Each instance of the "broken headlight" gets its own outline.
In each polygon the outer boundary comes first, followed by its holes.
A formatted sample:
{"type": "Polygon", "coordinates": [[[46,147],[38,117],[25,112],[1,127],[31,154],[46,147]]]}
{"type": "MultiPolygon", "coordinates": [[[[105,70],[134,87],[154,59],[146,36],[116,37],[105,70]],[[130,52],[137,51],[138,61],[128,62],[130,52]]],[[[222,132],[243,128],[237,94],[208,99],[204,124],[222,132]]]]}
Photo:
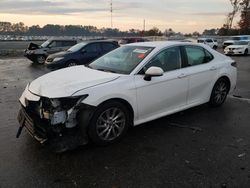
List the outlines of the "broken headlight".
{"type": "Polygon", "coordinates": [[[59,123],[64,123],[68,117],[72,112],[81,102],[81,101],[85,99],[88,95],[85,95],[81,96],[74,97],[56,98],[57,99],[42,98],[40,101],[40,117],[46,119],[51,119],[53,122],[50,123],[55,124],[59,123]],[[53,121],[56,120],[55,122],[53,121]]]}

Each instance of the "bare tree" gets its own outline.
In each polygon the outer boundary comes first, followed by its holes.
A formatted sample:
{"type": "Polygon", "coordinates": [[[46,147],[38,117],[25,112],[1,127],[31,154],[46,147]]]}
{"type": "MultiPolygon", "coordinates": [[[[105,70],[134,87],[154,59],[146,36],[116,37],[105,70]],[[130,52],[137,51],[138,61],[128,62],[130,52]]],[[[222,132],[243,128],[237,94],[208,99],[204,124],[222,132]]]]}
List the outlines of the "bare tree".
{"type": "Polygon", "coordinates": [[[250,0],[242,0],[241,5],[240,3],[241,7],[241,18],[238,24],[240,28],[240,32],[243,34],[249,34],[250,30],[250,0]]]}
{"type": "Polygon", "coordinates": [[[238,12],[239,12],[240,8],[240,4],[242,0],[229,0],[233,8],[232,12],[230,12],[227,16],[225,26],[227,29],[231,29],[233,24],[233,21],[238,12]]]}

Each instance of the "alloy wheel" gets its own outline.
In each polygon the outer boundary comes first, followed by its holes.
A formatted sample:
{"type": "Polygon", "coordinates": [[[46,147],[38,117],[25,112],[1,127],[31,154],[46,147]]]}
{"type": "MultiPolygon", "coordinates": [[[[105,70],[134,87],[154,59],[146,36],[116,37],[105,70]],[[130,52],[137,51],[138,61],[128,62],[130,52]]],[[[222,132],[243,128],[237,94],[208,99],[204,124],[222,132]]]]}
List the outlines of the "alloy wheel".
{"type": "Polygon", "coordinates": [[[223,103],[223,102],[225,99],[227,95],[228,90],[227,85],[225,82],[219,82],[215,89],[214,94],[215,94],[214,99],[217,104],[219,104],[223,103]]]}
{"type": "Polygon", "coordinates": [[[98,137],[105,141],[111,141],[115,139],[120,136],[123,131],[124,130],[126,121],[126,117],[123,111],[120,109],[116,107],[111,107],[113,108],[109,108],[102,113],[101,114],[98,118],[96,122],[96,129],[98,137]]]}

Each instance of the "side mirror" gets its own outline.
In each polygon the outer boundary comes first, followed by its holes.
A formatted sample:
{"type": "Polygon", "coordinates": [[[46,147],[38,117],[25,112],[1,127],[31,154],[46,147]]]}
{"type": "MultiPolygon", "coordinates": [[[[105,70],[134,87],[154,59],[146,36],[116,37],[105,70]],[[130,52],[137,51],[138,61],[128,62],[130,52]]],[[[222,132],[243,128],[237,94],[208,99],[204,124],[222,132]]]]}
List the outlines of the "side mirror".
{"type": "Polygon", "coordinates": [[[83,50],[81,50],[82,55],[83,54],[87,52],[84,48],[83,50]]]}
{"type": "Polygon", "coordinates": [[[149,68],[148,68],[146,72],[145,73],[144,80],[149,81],[151,81],[151,78],[154,77],[162,76],[164,72],[162,68],[153,66],[149,68]]]}

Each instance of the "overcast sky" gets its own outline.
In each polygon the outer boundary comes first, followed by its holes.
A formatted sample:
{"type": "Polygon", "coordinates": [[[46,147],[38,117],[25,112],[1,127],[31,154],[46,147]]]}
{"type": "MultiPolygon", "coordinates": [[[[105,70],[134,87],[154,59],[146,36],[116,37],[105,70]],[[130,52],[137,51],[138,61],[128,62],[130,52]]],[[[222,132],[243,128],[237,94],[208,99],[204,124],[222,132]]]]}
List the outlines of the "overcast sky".
{"type": "MultiPolygon", "coordinates": [[[[113,0],[113,23],[114,27],[124,30],[132,28],[139,29],[143,29],[143,20],[146,19],[146,29],[151,29],[154,25],[164,31],[167,28],[172,28],[174,31],[178,31],[186,33],[196,31],[200,32],[207,28],[214,28],[221,27],[224,22],[226,14],[231,10],[229,0],[154,0],[156,1],[148,0],[113,0]]],[[[60,24],[64,25],[68,24],[91,25],[97,26],[98,28],[105,27],[110,27],[110,0],[0,0],[0,21],[19,22],[23,22],[27,25],[44,25],[48,23],[51,24],[60,24]]]]}

